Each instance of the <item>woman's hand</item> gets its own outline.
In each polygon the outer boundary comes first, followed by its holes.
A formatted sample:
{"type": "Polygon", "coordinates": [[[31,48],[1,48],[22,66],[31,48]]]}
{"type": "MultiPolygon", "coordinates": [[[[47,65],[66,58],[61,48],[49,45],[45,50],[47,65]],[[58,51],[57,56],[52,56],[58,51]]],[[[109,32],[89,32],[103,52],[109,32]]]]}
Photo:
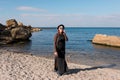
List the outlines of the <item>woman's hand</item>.
{"type": "Polygon", "coordinates": [[[58,55],[58,53],[56,52],[54,52],[54,56],[57,57],[58,55]]]}

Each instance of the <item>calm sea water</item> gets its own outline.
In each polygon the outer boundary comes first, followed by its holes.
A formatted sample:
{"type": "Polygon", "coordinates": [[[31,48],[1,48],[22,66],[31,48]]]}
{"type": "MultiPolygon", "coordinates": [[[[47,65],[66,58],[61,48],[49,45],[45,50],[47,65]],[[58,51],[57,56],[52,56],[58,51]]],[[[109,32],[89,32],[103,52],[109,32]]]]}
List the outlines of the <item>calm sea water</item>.
{"type": "MultiPolygon", "coordinates": [[[[79,54],[80,52],[93,53],[94,51],[98,51],[96,49],[97,46],[93,45],[91,42],[91,41],[95,35],[96,34],[104,34],[111,35],[120,36],[120,28],[66,28],[66,33],[69,39],[69,40],[66,44],[66,51],[69,53],[77,53],[79,54]]],[[[31,40],[32,40],[30,46],[29,45],[28,50],[35,52],[37,52],[37,54],[43,53],[45,54],[49,54],[53,52],[53,38],[57,30],[55,29],[44,29],[44,30],[39,32],[33,33],[33,37],[32,35],[31,40]]],[[[113,48],[109,47],[110,48],[106,47],[106,52],[108,49],[112,50],[110,49],[114,50],[113,48]]],[[[116,52],[117,47],[115,50],[116,52]]]]}
{"type": "MultiPolygon", "coordinates": [[[[115,64],[119,64],[120,58],[120,48],[116,48],[110,47],[99,45],[92,44],[91,41],[95,35],[96,34],[104,34],[111,35],[120,36],[120,28],[96,28],[90,27],[92,28],[66,28],[65,30],[67,35],[70,41],[66,42],[66,52],[67,54],[73,61],[74,62],[80,58],[84,57],[90,61],[90,60],[97,61],[98,58],[99,62],[101,59],[101,63],[103,63],[108,60],[108,62],[112,64],[115,62],[118,62],[115,64]],[[105,61],[102,61],[103,60],[105,61]]],[[[5,45],[2,47],[8,48],[12,50],[23,51],[29,52],[36,55],[51,56],[53,53],[53,40],[54,36],[57,31],[56,29],[43,29],[43,31],[38,32],[34,32],[31,37],[29,42],[25,42],[25,43],[22,42],[10,45],[5,45]]],[[[91,63],[93,63],[92,61],[91,63]]],[[[83,62],[84,64],[84,61],[83,62]]]]}

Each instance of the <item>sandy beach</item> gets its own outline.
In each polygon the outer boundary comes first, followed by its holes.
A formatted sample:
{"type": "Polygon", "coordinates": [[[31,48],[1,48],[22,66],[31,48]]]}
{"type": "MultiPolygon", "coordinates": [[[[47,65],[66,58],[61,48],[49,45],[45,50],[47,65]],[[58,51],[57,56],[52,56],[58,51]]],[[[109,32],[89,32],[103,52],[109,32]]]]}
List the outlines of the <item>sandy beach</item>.
{"type": "Polygon", "coordinates": [[[58,76],[53,70],[54,64],[54,59],[49,59],[42,57],[37,56],[30,54],[23,53],[19,52],[13,52],[1,49],[0,50],[0,80],[120,80],[120,70],[110,68],[115,66],[113,65],[95,66],[80,65],[68,62],[68,66],[69,68],[67,72],[63,75],[62,76],[58,76]]]}

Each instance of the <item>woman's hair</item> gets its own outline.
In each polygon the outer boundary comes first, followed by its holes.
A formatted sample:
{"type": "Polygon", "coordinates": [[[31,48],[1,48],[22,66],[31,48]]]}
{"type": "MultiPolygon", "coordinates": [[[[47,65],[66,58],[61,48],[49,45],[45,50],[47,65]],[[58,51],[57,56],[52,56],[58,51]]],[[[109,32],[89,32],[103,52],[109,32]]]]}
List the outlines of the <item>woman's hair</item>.
{"type": "Polygon", "coordinates": [[[57,28],[58,30],[60,26],[62,26],[64,30],[65,28],[66,27],[62,24],[60,24],[57,28]]]}

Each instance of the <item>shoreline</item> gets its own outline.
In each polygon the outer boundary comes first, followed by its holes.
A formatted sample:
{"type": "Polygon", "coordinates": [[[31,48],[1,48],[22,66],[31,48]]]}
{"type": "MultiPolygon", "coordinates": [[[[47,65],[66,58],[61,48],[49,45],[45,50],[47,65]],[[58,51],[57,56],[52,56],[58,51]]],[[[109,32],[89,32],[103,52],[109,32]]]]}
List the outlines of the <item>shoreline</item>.
{"type": "Polygon", "coordinates": [[[119,80],[120,78],[120,70],[112,69],[110,68],[116,66],[114,65],[96,66],[89,66],[77,64],[68,62],[68,66],[69,70],[66,74],[67,75],[59,76],[53,71],[54,64],[54,60],[53,59],[49,59],[42,57],[26,53],[18,52],[12,52],[5,50],[0,49],[0,79],[3,80],[9,79],[16,80],[20,79],[25,80],[43,80],[91,80],[119,80]]]}
{"type": "MultiPolygon", "coordinates": [[[[120,61],[119,57],[120,55],[118,53],[114,53],[114,51],[111,55],[111,51],[108,55],[108,53],[100,52],[92,52],[94,53],[89,52],[85,52],[83,51],[78,53],[72,52],[67,51],[66,54],[66,59],[68,62],[77,64],[82,65],[80,64],[84,65],[93,66],[99,66],[104,65],[108,64],[106,65],[113,64],[117,66],[113,67],[112,68],[112,69],[116,69],[120,70],[120,61]]],[[[1,47],[2,50],[5,50],[16,53],[17,51],[17,53],[28,54],[34,55],[40,57],[44,57],[48,59],[54,59],[53,53],[38,53],[40,52],[36,53],[29,51],[27,51],[19,49],[5,47],[1,47]]],[[[101,48],[102,49],[105,47],[101,48]]]]}
{"type": "MultiPolygon", "coordinates": [[[[117,56],[114,52],[115,55],[108,54],[100,52],[98,53],[99,52],[95,53],[90,54],[92,53],[81,52],[77,54],[75,54],[72,52],[66,52],[66,61],[72,63],[74,63],[79,65],[83,64],[81,65],[94,66],[109,65],[113,64],[117,66],[112,67],[112,69],[116,69],[120,70],[120,68],[119,55],[117,52],[117,56]]],[[[9,48],[4,47],[4,48],[1,47],[2,50],[5,50],[16,53],[29,54],[34,55],[39,57],[43,57],[49,59],[53,59],[54,61],[54,58],[53,53],[42,53],[38,54],[40,53],[37,54],[33,52],[29,51],[31,52],[27,51],[25,51],[20,49],[19,51],[19,49],[9,48]]]]}

